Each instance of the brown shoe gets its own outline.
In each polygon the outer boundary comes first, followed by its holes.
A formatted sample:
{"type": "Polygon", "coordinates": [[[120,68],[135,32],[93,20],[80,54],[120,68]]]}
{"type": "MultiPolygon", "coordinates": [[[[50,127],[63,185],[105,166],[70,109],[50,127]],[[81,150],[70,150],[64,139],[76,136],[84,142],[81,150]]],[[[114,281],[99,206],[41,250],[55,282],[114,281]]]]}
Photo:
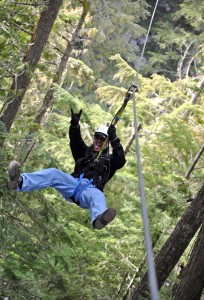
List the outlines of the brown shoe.
{"type": "Polygon", "coordinates": [[[12,161],[9,163],[8,170],[8,174],[10,179],[7,184],[7,187],[10,189],[15,189],[19,187],[22,182],[22,177],[20,175],[20,170],[19,172],[20,164],[16,161],[12,161]]]}
{"type": "Polygon", "coordinates": [[[106,211],[97,217],[93,224],[93,227],[98,230],[99,230],[103,229],[106,225],[114,219],[116,215],[116,210],[113,208],[108,208],[106,211]]]}

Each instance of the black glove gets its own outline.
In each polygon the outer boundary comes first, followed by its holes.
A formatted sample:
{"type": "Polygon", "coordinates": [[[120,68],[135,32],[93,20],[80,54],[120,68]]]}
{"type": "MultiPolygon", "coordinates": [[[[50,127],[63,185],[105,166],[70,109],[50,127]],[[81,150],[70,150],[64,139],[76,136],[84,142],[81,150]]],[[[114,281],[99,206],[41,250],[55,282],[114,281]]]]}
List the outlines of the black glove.
{"type": "Polygon", "coordinates": [[[82,113],[82,109],[78,112],[80,113],[74,113],[72,109],[71,110],[71,126],[76,127],[79,125],[79,121],[82,113]]]}
{"type": "Polygon", "coordinates": [[[113,124],[109,126],[111,127],[108,128],[108,133],[107,131],[109,138],[109,140],[112,141],[116,139],[117,137],[116,132],[116,128],[113,124]]]}

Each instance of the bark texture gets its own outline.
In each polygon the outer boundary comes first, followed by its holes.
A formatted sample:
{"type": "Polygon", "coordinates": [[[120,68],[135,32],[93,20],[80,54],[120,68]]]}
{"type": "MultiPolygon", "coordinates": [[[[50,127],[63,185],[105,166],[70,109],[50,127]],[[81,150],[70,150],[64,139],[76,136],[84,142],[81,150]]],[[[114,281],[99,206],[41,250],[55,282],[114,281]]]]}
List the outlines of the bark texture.
{"type": "Polygon", "coordinates": [[[182,272],[182,277],[179,285],[176,291],[175,295],[174,300],[197,300],[201,298],[202,290],[203,292],[204,282],[204,230],[204,226],[203,223],[199,233],[192,251],[187,265],[182,272]]]}
{"type": "MultiPolygon", "coordinates": [[[[203,185],[197,195],[186,210],[174,229],[172,233],[156,257],[155,260],[156,271],[158,280],[158,285],[160,289],[177,263],[183,253],[189,244],[194,235],[201,225],[203,220],[204,214],[204,185],[203,185]]],[[[132,299],[135,300],[144,299],[148,299],[149,297],[148,277],[146,272],[139,283],[133,291],[132,299]]]]}

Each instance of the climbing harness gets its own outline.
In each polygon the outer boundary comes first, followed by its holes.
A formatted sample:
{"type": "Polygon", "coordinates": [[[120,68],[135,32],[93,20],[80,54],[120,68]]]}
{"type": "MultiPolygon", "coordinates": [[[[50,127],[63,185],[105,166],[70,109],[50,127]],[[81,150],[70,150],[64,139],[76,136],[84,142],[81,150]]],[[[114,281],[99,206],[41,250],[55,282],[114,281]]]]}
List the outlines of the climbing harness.
{"type": "Polygon", "coordinates": [[[82,180],[84,176],[84,173],[82,173],[79,178],[73,194],[70,198],[75,204],[80,205],[80,203],[76,198],[76,196],[80,197],[79,196],[93,181],[93,178],[91,178],[80,190],[80,187],[82,180]]]}
{"type": "Polygon", "coordinates": [[[98,188],[99,190],[103,191],[104,185],[106,184],[108,177],[110,165],[110,156],[108,152],[108,149],[104,151],[100,158],[100,159],[97,163],[95,160],[98,154],[94,151],[93,147],[88,147],[84,155],[85,156],[76,160],[74,171],[71,175],[76,178],[79,178],[81,173],[83,173],[85,178],[89,179],[93,178],[93,182],[94,186],[98,188]]]}

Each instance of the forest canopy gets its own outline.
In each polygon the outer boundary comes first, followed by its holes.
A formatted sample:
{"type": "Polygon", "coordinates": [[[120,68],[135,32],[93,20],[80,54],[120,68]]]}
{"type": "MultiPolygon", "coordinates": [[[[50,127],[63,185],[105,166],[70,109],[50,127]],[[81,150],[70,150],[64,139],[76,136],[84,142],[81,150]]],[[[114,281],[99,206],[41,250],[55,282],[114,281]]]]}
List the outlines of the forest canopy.
{"type": "MultiPolygon", "coordinates": [[[[146,252],[144,240],[135,144],[133,101],[129,101],[117,126],[117,132],[126,153],[126,163],[108,183],[104,191],[108,206],[117,209],[117,218],[101,232],[91,229],[88,211],[80,209],[77,205],[68,204],[53,188],[25,193],[7,190],[7,168],[10,160],[20,161],[22,173],[53,167],[68,173],[73,173],[74,162],[69,145],[69,132],[71,109],[77,112],[83,110],[80,122],[83,139],[87,145],[91,145],[95,130],[101,124],[109,124],[125,99],[127,90],[135,80],[148,28],[156,1],[133,0],[113,1],[31,0],[13,1],[1,0],[0,7],[0,177],[0,299],[48,299],[53,300],[72,299],[148,299],[149,293],[146,276],[146,252]]],[[[204,7],[201,0],[160,0],[155,15],[138,75],[138,91],[136,95],[137,119],[139,125],[139,141],[149,223],[157,271],[161,299],[200,299],[203,290],[202,249],[203,192],[204,166],[203,156],[204,148],[204,30],[204,7]],[[188,289],[191,275],[193,280],[199,276],[200,280],[195,281],[195,289],[188,289]]]]}

